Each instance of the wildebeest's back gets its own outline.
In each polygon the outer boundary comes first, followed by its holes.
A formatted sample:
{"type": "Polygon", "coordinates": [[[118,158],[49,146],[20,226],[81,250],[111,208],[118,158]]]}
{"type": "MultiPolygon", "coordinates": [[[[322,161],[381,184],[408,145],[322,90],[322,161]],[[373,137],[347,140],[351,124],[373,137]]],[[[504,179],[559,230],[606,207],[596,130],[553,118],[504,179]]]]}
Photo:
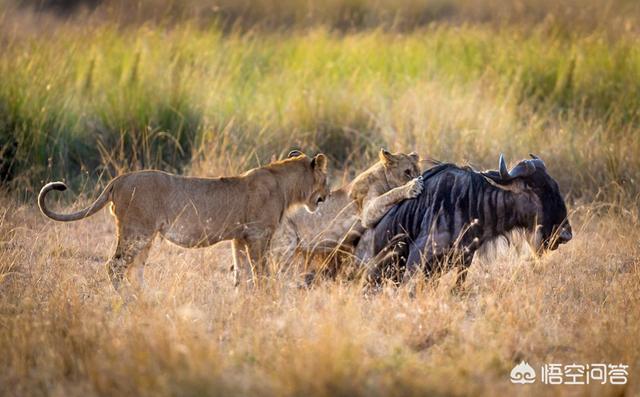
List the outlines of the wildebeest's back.
{"type": "Polygon", "coordinates": [[[409,240],[415,240],[422,232],[434,230],[446,231],[451,234],[463,229],[477,211],[474,205],[476,200],[470,200],[470,193],[476,183],[474,175],[466,170],[450,164],[442,164],[426,171],[423,175],[424,189],[417,198],[404,201],[390,210],[375,228],[374,251],[378,252],[383,249],[392,238],[400,234],[406,234],[409,240]]]}

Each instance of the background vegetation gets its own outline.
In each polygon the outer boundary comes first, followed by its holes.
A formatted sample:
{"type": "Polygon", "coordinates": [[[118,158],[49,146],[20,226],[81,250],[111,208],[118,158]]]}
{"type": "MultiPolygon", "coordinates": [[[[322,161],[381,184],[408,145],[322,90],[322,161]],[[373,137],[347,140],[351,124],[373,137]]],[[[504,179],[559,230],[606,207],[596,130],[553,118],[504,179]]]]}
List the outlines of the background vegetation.
{"type": "Polygon", "coordinates": [[[640,4],[631,0],[374,0],[332,0],[316,2],[297,0],[139,1],[93,0],[0,1],[0,292],[0,393],[12,395],[269,395],[580,394],[631,395],[639,393],[640,269],[638,182],[640,175],[640,4]],[[122,309],[101,265],[113,247],[113,224],[106,213],[79,223],[62,225],[42,220],[32,199],[44,182],[64,178],[82,195],[73,205],[80,206],[116,174],[146,167],[209,176],[241,172],[296,148],[330,155],[337,185],[370,164],[380,146],[449,161],[468,162],[479,168],[495,168],[501,151],[513,162],[533,152],[542,157],[568,199],[575,236],[570,244],[543,258],[531,258],[524,250],[504,249],[473,264],[465,295],[450,294],[447,279],[426,282],[414,300],[393,287],[371,297],[346,280],[328,281],[308,291],[295,288],[295,275],[276,276],[254,294],[242,294],[230,288],[228,246],[190,252],[157,242],[147,268],[149,288],[143,301],[122,309]],[[509,370],[523,358],[534,364],[608,362],[630,364],[630,384],[625,387],[522,387],[509,384],[509,370]]]}
{"type": "Polygon", "coordinates": [[[27,4],[3,7],[0,70],[0,140],[3,152],[0,178],[6,183],[38,190],[42,181],[62,177],[73,180],[87,172],[92,179],[106,171],[108,176],[129,169],[156,167],[181,172],[195,159],[234,157],[234,170],[254,166],[294,147],[330,153],[337,169],[365,166],[375,148],[416,149],[426,156],[455,161],[467,160],[480,167],[494,166],[499,152],[505,152],[510,159],[522,158],[531,150],[544,158],[572,198],[618,187],[635,197],[640,163],[640,143],[636,131],[640,116],[640,60],[635,21],[640,14],[630,1],[591,2],[584,7],[572,2],[529,1],[508,3],[503,9],[494,2],[441,1],[373,2],[335,1],[317,9],[304,2],[206,3],[141,1],[136,3],[98,2],[92,12],[71,2],[44,2],[46,10],[76,10],[69,15],[35,11],[27,4]],[[336,28],[342,18],[355,14],[352,27],[346,31],[336,28]],[[220,20],[204,12],[218,6],[220,20]],[[265,21],[249,30],[249,21],[265,21]],[[576,16],[571,24],[561,17],[576,16]],[[123,23],[133,17],[137,23],[123,23]]]}

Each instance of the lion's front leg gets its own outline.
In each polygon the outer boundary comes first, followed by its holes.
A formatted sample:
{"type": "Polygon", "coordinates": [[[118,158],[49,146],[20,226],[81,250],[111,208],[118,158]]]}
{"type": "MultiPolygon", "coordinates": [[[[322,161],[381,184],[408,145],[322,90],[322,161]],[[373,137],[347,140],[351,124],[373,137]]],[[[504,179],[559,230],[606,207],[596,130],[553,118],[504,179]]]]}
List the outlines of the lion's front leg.
{"type": "Polygon", "coordinates": [[[234,274],[234,286],[238,287],[239,286],[251,285],[253,282],[253,271],[249,260],[248,259],[248,250],[246,242],[242,240],[234,239],[232,242],[233,270],[234,274]]]}
{"type": "Polygon", "coordinates": [[[248,253],[248,258],[253,270],[252,276],[257,283],[257,278],[269,276],[268,259],[267,255],[270,239],[270,234],[266,234],[258,238],[252,238],[247,241],[248,253]]]}
{"type": "Polygon", "coordinates": [[[279,227],[274,233],[270,243],[270,252],[272,256],[277,262],[281,264],[281,270],[288,268],[300,244],[300,239],[297,233],[294,225],[291,220],[288,219],[283,221],[279,227]]]}
{"type": "Polygon", "coordinates": [[[422,177],[418,177],[406,183],[406,184],[390,190],[383,194],[367,201],[362,213],[362,223],[365,228],[373,228],[387,212],[394,206],[404,200],[417,197],[422,191],[423,185],[422,177]]]}
{"type": "Polygon", "coordinates": [[[254,285],[257,281],[258,277],[269,275],[267,263],[267,251],[270,243],[271,233],[269,230],[253,230],[242,240],[233,240],[234,274],[234,281],[236,286],[245,284],[254,285]]]}

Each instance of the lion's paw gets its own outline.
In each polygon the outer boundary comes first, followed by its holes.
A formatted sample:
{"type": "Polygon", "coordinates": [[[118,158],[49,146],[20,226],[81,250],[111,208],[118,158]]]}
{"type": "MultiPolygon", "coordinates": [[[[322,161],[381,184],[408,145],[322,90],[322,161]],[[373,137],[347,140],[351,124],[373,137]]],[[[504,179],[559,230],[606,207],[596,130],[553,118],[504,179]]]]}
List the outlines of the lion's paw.
{"type": "Polygon", "coordinates": [[[408,189],[407,190],[407,198],[411,199],[417,197],[422,192],[423,188],[423,181],[422,176],[420,176],[408,182],[407,185],[408,189]]]}

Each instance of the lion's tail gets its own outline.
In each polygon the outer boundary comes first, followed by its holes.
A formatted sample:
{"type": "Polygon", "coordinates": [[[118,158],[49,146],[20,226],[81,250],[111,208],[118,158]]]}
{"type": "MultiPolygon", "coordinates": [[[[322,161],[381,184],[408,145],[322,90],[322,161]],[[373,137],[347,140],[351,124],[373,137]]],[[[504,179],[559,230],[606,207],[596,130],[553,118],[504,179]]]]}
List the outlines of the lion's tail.
{"type": "Polygon", "coordinates": [[[41,211],[44,215],[54,220],[66,222],[79,220],[91,216],[104,207],[111,199],[111,192],[113,188],[113,181],[111,181],[96,200],[88,207],[76,212],[68,214],[62,214],[51,211],[46,207],[45,200],[46,195],[52,190],[65,191],[68,187],[62,182],[52,182],[45,185],[41,190],[38,197],[38,204],[41,211]]]}

